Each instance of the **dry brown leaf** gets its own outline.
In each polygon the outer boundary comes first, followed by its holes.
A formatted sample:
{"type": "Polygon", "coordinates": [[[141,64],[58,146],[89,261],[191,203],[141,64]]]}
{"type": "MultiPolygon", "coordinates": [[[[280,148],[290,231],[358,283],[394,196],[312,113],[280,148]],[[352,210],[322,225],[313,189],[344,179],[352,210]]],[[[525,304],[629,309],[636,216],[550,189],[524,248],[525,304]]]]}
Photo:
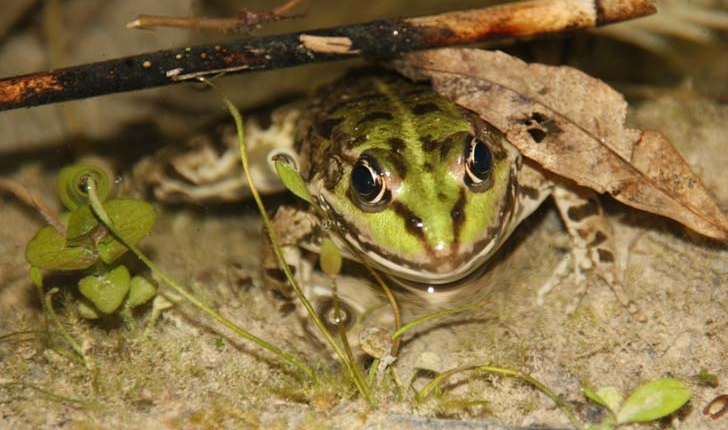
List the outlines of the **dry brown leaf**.
{"type": "Polygon", "coordinates": [[[527,63],[501,52],[472,49],[444,49],[408,54],[394,64],[398,70],[413,79],[430,79],[436,91],[460,105],[475,112],[502,132],[523,155],[541,165],[544,169],[601,193],[607,192],[620,202],[639,209],[671,218],[706,236],[724,241],[728,240],[728,220],[683,159],[664,135],[656,131],[631,129],[624,126],[627,106],[623,96],[603,82],[570,67],[558,67],[527,63]]]}

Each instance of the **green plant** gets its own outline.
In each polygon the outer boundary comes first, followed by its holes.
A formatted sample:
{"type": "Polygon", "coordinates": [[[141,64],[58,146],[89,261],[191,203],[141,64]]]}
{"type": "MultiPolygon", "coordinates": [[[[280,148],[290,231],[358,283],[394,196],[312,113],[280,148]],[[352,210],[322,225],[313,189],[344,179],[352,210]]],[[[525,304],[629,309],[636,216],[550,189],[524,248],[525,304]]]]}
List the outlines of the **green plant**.
{"type": "Polygon", "coordinates": [[[623,424],[653,421],[671,414],[683,406],[691,397],[690,389],[683,383],[673,379],[666,378],[655,380],[644,384],[636,388],[626,400],[616,387],[605,387],[595,391],[584,385],[583,390],[586,397],[609,411],[609,415],[599,424],[591,426],[590,429],[599,430],[611,430],[623,424]]]}
{"type": "Polygon", "coordinates": [[[58,195],[68,211],[60,216],[60,220],[39,230],[26,246],[26,259],[31,265],[31,277],[42,293],[43,285],[43,271],[77,271],[83,275],[78,282],[78,290],[82,297],[77,306],[80,315],[89,320],[113,314],[119,315],[127,325],[134,325],[131,310],[155,297],[157,288],[155,282],[143,276],[132,276],[126,266],[117,261],[128,249],[108,230],[90,208],[88,185],[91,180],[99,186],[99,197],[106,212],[119,231],[129,242],[136,243],[148,234],[156,220],[156,212],[150,204],[136,199],[108,199],[111,188],[109,178],[102,169],[87,165],[71,165],[63,168],[58,176],[58,195]]]}

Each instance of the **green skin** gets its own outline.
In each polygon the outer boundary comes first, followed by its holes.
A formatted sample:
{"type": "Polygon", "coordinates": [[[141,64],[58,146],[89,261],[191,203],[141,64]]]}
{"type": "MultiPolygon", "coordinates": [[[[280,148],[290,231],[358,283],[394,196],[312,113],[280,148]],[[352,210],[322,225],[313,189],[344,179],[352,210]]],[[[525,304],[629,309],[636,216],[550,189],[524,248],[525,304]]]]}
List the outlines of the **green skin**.
{"type": "Polygon", "coordinates": [[[440,284],[459,280],[478,268],[496,251],[518,222],[516,214],[517,197],[516,178],[520,164],[519,154],[499,132],[475,116],[436,94],[428,85],[415,84],[395,75],[379,74],[346,78],[323,90],[303,115],[297,143],[301,172],[317,202],[335,223],[340,236],[377,267],[399,278],[417,282],[440,284]],[[352,190],[350,178],[353,167],[364,153],[378,165],[388,195],[384,202],[372,205],[365,202],[352,190]],[[492,168],[487,183],[476,187],[468,183],[466,170],[468,145],[475,136],[487,145],[492,155],[492,168]]]}

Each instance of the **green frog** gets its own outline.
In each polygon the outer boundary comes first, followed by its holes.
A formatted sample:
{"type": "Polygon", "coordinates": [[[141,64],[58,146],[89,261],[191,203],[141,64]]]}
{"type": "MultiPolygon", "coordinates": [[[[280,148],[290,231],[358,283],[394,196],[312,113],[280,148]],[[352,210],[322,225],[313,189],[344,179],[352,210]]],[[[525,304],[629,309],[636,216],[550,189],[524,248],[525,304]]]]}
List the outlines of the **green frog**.
{"type": "MultiPolygon", "coordinates": [[[[304,270],[299,279],[303,285],[312,270],[302,268],[302,250],[316,252],[323,237],[331,236],[345,255],[352,260],[362,259],[398,284],[427,296],[477,276],[518,225],[536,210],[548,196],[552,196],[572,239],[572,254],[545,284],[546,291],[567,274],[570,262],[579,282],[585,285],[587,271],[609,284],[619,299],[640,319],[644,318],[633,302],[627,299],[617,277],[611,227],[595,194],[590,190],[552,178],[524,159],[499,131],[476,115],[439,96],[428,84],[412,82],[396,74],[368,74],[348,76],[324,88],[303,109],[294,143],[296,165],[314,201],[315,207],[286,206],[279,208],[273,219],[274,229],[280,238],[289,264],[295,273],[304,270]]],[[[262,253],[265,282],[284,303],[293,303],[294,298],[269,244],[262,253]]]]}
{"type": "MultiPolygon", "coordinates": [[[[343,318],[350,324],[374,305],[373,286],[362,285],[356,276],[345,275],[349,281],[338,289],[342,310],[338,317],[332,314],[330,290],[309,256],[317,254],[322,238],[331,236],[347,259],[364,261],[409,291],[421,291],[425,297],[478,276],[486,264],[522,221],[534,212],[548,196],[552,196],[571,238],[572,252],[545,284],[544,292],[572,272],[582,286],[589,279],[601,279],[612,288],[619,300],[641,320],[643,316],[624,293],[617,276],[612,231],[594,192],[548,175],[522,156],[498,130],[472,113],[439,96],[429,85],[410,81],[392,72],[353,73],[319,91],[307,104],[279,112],[268,130],[251,123],[246,133],[253,159],[264,157],[267,161],[283,151],[298,169],[313,199],[313,205],[285,205],[277,209],[272,221],[289,265],[325,320],[334,325],[343,318]]],[[[200,192],[200,181],[179,158],[167,157],[177,175],[156,179],[158,198],[171,195],[219,197],[221,191],[216,176],[228,178],[236,174],[237,182],[227,184],[227,194],[243,198],[246,189],[237,163],[231,174],[225,170],[231,163],[219,161],[215,168],[196,169],[206,171],[210,193],[200,192]]],[[[268,235],[264,235],[262,262],[264,283],[282,312],[302,312],[272,250],[268,235]]],[[[268,192],[276,188],[270,173],[254,172],[258,185],[268,192]]],[[[228,149],[219,154],[238,151],[233,133],[228,132],[228,149]]],[[[225,160],[226,156],[214,157],[203,143],[205,160],[225,160]]]]}

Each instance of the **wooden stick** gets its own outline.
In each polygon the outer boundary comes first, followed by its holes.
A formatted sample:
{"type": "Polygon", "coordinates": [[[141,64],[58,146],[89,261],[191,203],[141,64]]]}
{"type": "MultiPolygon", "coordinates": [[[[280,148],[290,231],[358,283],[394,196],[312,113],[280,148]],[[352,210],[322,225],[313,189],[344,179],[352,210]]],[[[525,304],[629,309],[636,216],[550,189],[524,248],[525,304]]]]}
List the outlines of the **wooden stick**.
{"type": "Polygon", "coordinates": [[[368,59],[388,59],[404,52],[476,42],[494,38],[529,37],[537,35],[593,27],[650,14],[656,11],[653,0],[535,0],[422,17],[382,21],[263,37],[256,39],[160,51],[50,71],[0,79],[0,111],[174,84],[187,80],[227,73],[237,73],[268,70],[319,62],[333,61],[361,57],[368,59]]]}

